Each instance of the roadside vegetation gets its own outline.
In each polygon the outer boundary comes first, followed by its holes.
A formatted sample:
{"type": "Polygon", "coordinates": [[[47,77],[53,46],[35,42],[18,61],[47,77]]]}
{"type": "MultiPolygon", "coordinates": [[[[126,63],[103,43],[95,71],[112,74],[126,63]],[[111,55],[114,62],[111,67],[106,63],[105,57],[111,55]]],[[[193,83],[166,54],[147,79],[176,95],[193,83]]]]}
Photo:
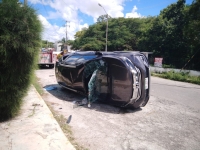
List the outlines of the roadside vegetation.
{"type": "Polygon", "coordinates": [[[152,76],[155,76],[164,78],[172,80],[186,82],[200,85],[200,76],[190,76],[188,72],[187,73],[183,72],[178,73],[173,71],[168,71],[170,72],[156,73],[152,73],[152,76]]]}
{"type": "Polygon", "coordinates": [[[39,83],[38,81],[40,80],[35,76],[37,75],[34,74],[32,79],[32,83],[33,85],[36,89],[38,93],[42,96],[44,94],[44,90],[43,89],[39,83]]]}
{"type": "Polygon", "coordinates": [[[0,121],[6,120],[17,115],[20,109],[22,102],[23,97],[25,96],[31,83],[36,65],[38,56],[39,49],[41,45],[41,38],[42,26],[40,22],[34,9],[28,6],[21,6],[18,4],[18,0],[2,0],[0,3],[0,65],[0,86],[1,84],[0,93],[0,121]]]}
{"type": "Polygon", "coordinates": [[[74,138],[73,133],[70,126],[65,122],[67,122],[65,117],[62,115],[57,115],[59,114],[55,112],[51,106],[51,105],[48,101],[47,103],[46,101],[47,105],[51,111],[54,117],[60,126],[65,135],[72,144],[76,149],[77,150],[87,150],[89,149],[85,148],[77,143],[74,138]]]}
{"type": "MultiPolygon", "coordinates": [[[[65,135],[68,139],[73,145],[76,149],[77,150],[87,150],[87,149],[77,143],[74,138],[73,133],[70,126],[67,123],[67,119],[62,115],[58,115],[58,113],[56,113],[52,107],[50,102],[45,101],[45,102],[52,113],[54,117],[58,123],[60,127],[64,133],[65,135]]],[[[42,96],[44,94],[44,90],[39,82],[38,83],[39,79],[38,79],[35,74],[33,77],[32,83],[33,85],[36,89],[38,93],[42,96]]]]}
{"type": "MultiPolygon", "coordinates": [[[[200,0],[193,0],[193,4],[187,5],[185,0],[178,0],[178,1],[161,10],[159,16],[149,16],[141,18],[112,18],[112,16],[108,16],[108,51],[134,51],[149,52],[153,52],[152,59],[150,58],[151,64],[154,57],[163,57],[163,63],[169,66],[174,66],[174,68],[182,68],[190,70],[200,70],[200,13],[200,0]]],[[[103,51],[105,50],[106,32],[106,28],[107,16],[103,15],[98,18],[97,23],[89,26],[89,28],[84,28],[80,31],[76,32],[74,41],[68,41],[72,48],[76,50],[90,50],[103,51]]]]}

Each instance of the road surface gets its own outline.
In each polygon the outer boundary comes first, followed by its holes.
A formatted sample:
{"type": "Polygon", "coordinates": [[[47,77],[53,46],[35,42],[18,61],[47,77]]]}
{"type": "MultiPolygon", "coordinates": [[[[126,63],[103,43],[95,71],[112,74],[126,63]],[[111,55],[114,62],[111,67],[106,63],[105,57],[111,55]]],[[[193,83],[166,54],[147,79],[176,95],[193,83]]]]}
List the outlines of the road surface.
{"type": "Polygon", "coordinates": [[[87,149],[92,150],[173,150],[200,150],[200,109],[199,105],[200,97],[200,86],[191,84],[172,81],[155,77],[151,77],[151,96],[149,101],[145,107],[136,110],[124,109],[104,104],[98,103],[93,104],[91,108],[85,106],[81,107],[73,108],[73,101],[82,99],[82,96],[67,90],[62,89],[57,83],[53,69],[46,69],[41,70],[37,70],[36,74],[42,87],[48,87],[52,86],[57,88],[56,89],[48,91],[42,96],[45,101],[49,102],[58,115],[63,115],[67,119],[71,114],[72,118],[69,124],[71,126],[76,142],[78,143],[87,149]]]}
{"type": "Polygon", "coordinates": [[[187,107],[190,107],[194,109],[200,109],[200,86],[198,85],[187,83],[174,81],[160,78],[156,77],[152,77],[151,88],[151,95],[161,99],[166,99],[164,100],[172,101],[181,105],[183,105],[187,107]]]}

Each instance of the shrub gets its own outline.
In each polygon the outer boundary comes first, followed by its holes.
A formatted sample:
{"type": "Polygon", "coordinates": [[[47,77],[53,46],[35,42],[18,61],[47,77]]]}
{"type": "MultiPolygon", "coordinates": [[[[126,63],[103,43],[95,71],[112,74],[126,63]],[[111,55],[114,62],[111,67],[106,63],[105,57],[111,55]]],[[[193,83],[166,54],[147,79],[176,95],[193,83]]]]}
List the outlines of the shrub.
{"type": "Polygon", "coordinates": [[[176,68],[172,65],[163,64],[162,67],[165,68],[176,68]]]}
{"type": "Polygon", "coordinates": [[[0,120],[4,120],[9,118],[15,116],[19,110],[22,99],[25,95],[27,91],[31,81],[31,77],[35,67],[38,56],[41,40],[41,35],[42,27],[40,22],[34,9],[28,6],[22,6],[22,7],[18,4],[18,0],[2,0],[0,3],[0,64],[0,86],[1,84],[0,91],[0,120]]]}
{"type": "Polygon", "coordinates": [[[198,84],[200,85],[200,76],[191,76],[190,77],[189,72],[177,72],[177,73],[173,71],[168,71],[170,72],[156,73],[152,73],[152,76],[156,76],[164,78],[173,80],[178,81],[187,82],[191,83],[198,84]]]}

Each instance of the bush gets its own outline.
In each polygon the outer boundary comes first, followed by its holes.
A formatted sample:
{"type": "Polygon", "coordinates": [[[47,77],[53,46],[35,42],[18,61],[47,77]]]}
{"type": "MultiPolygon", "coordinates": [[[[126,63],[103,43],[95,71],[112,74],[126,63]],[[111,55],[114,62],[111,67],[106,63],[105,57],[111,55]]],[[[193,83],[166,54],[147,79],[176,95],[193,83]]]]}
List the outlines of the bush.
{"type": "Polygon", "coordinates": [[[22,6],[22,7],[18,4],[18,0],[2,0],[0,3],[0,64],[0,83],[1,87],[0,92],[0,120],[4,120],[12,117],[16,115],[19,110],[22,99],[25,95],[27,91],[31,81],[31,77],[33,73],[37,61],[41,40],[41,35],[42,27],[40,22],[37,17],[36,11],[28,6],[22,6]]]}
{"type": "Polygon", "coordinates": [[[178,81],[187,82],[196,84],[200,85],[200,76],[191,76],[190,77],[189,72],[179,72],[177,73],[173,71],[168,71],[170,72],[156,73],[152,73],[152,76],[156,76],[164,78],[173,80],[178,81]]]}
{"type": "Polygon", "coordinates": [[[162,67],[165,68],[176,68],[172,65],[163,64],[162,67]]]}

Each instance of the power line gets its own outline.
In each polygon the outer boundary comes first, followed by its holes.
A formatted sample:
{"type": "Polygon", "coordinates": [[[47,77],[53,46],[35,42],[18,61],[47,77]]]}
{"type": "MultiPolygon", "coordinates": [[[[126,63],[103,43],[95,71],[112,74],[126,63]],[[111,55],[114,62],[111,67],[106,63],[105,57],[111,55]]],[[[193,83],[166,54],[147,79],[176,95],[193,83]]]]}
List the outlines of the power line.
{"type": "Polygon", "coordinates": [[[194,57],[199,51],[200,50],[199,48],[196,52],[188,61],[180,71],[184,69],[187,65],[194,57]]]}

